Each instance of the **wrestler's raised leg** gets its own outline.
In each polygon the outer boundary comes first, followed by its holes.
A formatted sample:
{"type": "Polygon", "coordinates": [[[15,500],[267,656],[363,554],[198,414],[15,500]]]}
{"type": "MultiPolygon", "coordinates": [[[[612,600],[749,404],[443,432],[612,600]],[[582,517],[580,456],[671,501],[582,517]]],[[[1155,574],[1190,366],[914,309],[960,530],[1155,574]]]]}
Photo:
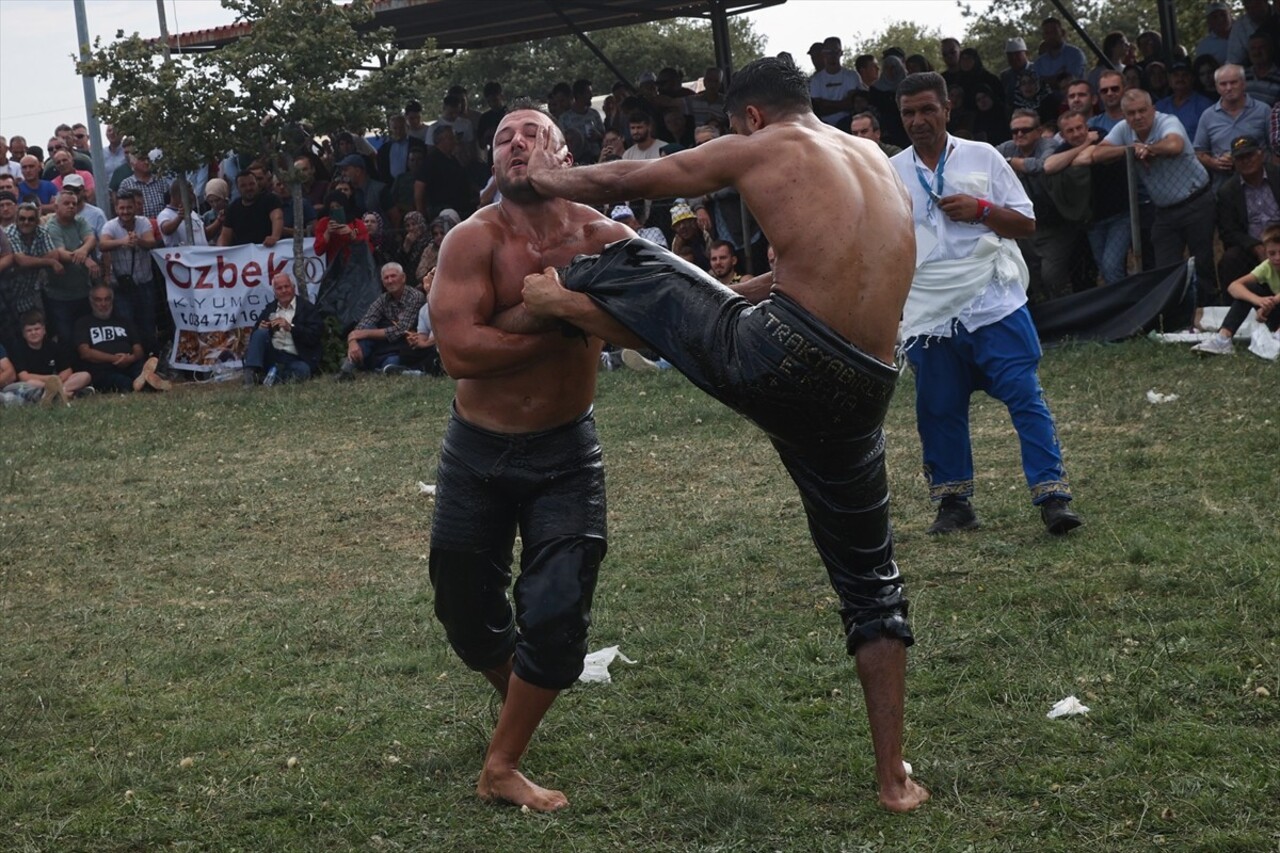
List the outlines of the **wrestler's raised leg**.
{"type": "Polygon", "coordinates": [[[910,779],[903,764],[902,744],[906,661],[906,645],[902,640],[888,637],[881,637],[864,643],[858,648],[855,657],[868,713],[875,760],[880,804],[890,811],[907,812],[923,804],[930,797],[927,789],[910,779]]]}
{"type": "Polygon", "coordinates": [[[481,799],[492,802],[506,802],[544,812],[554,811],[569,805],[564,793],[536,785],[519,772],[519,764],[539,723],[560,691],[538,687],[512,674],[498,723],[487,752],[484,766],[476,790],[481,799]]]}

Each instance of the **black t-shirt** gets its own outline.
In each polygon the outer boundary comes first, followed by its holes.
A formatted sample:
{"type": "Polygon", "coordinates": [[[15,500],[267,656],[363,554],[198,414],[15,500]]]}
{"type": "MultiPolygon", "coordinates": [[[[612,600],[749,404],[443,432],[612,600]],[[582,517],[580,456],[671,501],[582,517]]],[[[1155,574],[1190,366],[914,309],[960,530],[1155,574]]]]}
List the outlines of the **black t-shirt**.
{"type": "Polygon", "coordinates": [[[72,366],[66,349],[47,336],[40,349],[33,349],[23,340],[14,349],[10,356],[18,374],[25,372],[41,375],[52,375],[72,366]]]}
{"type": "Polygon", "coordinates": [[[88,344],[92,349],[109,354],[129,354],[135,342],[139,340],[131,324],[123,319],[117,314],[113,313],[109,319],[101,320],[91,314],[78,320],[75,329],[75,340],[77,347],[81,344],[88,344]]]}
{"type": "Polygon", "coordinates": [[[272,234],[271,212],[282,208],[280,198],[273,193],[268,192],[258,195],[251,204],[245,204],[243,199],[239,199],[226,206],[225,225],[232,229],[234,238],[232,245],[259,244],[272,234]]]}
{"type": "Polygon", "coordinates": [[[426,194],[429,210],[429,218],[433,218],[443,209],[452,208],[465,218],[475,210],[476,194],[469,181],[464,167],[455,159],[444,154],[432,146],[414,178],[426,184],[426,194]]]}

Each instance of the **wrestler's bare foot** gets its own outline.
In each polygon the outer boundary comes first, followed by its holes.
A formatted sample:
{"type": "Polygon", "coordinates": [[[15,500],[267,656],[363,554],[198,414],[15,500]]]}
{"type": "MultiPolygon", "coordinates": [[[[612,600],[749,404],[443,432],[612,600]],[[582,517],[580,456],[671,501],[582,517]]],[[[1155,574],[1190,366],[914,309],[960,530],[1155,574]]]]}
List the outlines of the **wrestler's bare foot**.
{"type": "Polygon", "coordinates": [[[544,788],[533,783],[517,770],[513,768],[494,768],[486,766],[481,775],[476,790],[479,797],[487,802],[502,802],[522,806],[541,812],[552,812],[568,806],[569,802],[562,792],[544,788]]]}
{"type": "Polygon", "coordinates": [[[899,813],[904,813],[916,809],[929,799],[930,795],[928,790],[906,776],[901,783],[896,783],[886,786],[882,786],[879,795],[879,803],[887,810],[899,813]]]}

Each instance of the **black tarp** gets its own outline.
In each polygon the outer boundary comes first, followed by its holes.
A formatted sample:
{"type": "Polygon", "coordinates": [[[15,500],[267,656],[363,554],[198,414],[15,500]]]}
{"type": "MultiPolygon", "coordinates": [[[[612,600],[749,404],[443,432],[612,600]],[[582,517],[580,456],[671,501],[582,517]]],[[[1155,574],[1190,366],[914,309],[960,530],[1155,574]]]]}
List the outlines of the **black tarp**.
{"type": "Polygon", "coordinates": [[[1028,306],[1043,345],[1071,340],[1094,341],[1117,341],[1153,330],[1172,331],[1184,326],[1190,319],[1185,302],[1189,284],[1189,262],[1181,262],[1173,266],[1137,273],[1111,285],[1102,286],[1028,306]]]}

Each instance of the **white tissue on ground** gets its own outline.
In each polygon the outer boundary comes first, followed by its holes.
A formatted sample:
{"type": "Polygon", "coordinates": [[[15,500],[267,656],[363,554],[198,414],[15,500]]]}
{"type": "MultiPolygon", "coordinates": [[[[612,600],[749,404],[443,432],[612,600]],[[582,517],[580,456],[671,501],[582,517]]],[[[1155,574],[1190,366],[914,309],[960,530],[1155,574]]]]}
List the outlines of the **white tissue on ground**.
{"type": "Polygon", "coordinates": [[[1171,402],[1178,400],[1178,394],[1165,394],[1151,389],[1146,392],[1146,397],[1149,403],[1156,404],[1171,402]]]}
{"type": "Polygon", "coordinates": [[[1048,719],[1056,719],[1062,717],[1082,714],[1086,714],[1090,711],[1089,707],[1082,704],[1075,695],[1071,695],[1057,702],[1047,714],[1048,719]]]}
{"type": "Polygon", "coordinates": [[[422,481],[418,482],[419,493],[428,496],[434,496],[436,492],[436,486],[433,484],[428,484],[422,481]]]}
{"type": "Polygon", "coordinates": [[[616,659],[632,665],[636,662],[620,652],[619,647],[615,645],[587,654],[584,660],[584,669],[578,680],[587,683],[611,683],[611,676],[608,668],[616,659]]]}

